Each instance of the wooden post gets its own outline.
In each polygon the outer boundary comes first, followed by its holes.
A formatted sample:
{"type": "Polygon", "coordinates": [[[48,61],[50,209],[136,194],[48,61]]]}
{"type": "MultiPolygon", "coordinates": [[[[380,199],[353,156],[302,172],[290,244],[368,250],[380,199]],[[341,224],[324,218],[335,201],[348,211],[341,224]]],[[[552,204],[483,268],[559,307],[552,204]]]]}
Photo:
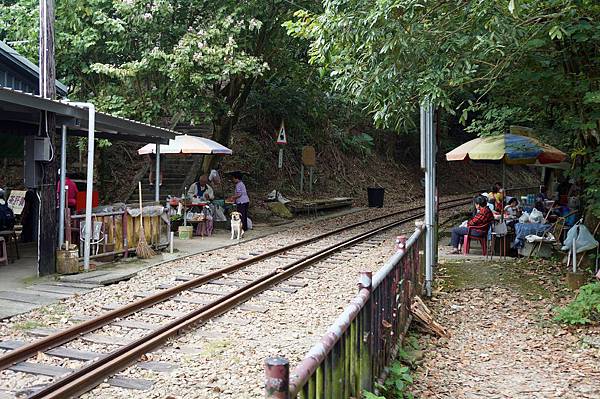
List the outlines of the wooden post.
{"type": "Polygon", "coordinates": [[[303,193],[304,185],[304,176],[305,172],[304,168],[305,168],[303,163],[301,164],[300,173],[300,193],[303,193]]]}
{"type": "MultiPolygon", "coordinates": [[[[42,178],[39,190],[41,199],[39,210],[38,255],[38,275],[44,275],[52,274],[56,271],[55,256],[55,251],[58,235],[56,204],[56,181],[57,169],[56,156],[52,155],[51,161],[42,163],[42,178]]],[[[54,100],[56,96],[55,75],[54,40],[54,0],[40,0],[40,21],[39,67],[40,71],[39,82],[40,96],[54,100]]],[[[40,120],[41,126],[40,131],[42,137],[48,137],[51,148],[56,149],[56,119],[54,113],[42,112],[40,120]]]]}
{"type": "Polygon", "coordinates": [[[265,362],[265,398],[274,399],[289,399],[289,363],[285,358],[278,357],[274,358],[267,358],[265,362]]]}

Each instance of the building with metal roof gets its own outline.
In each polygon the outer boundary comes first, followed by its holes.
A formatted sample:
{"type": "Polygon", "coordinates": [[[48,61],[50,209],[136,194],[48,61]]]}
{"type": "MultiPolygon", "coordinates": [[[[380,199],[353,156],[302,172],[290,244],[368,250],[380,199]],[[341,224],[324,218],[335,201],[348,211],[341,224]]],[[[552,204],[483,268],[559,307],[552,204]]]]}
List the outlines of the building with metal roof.
{"type": "MultiPolygon", "coordinates": [[[[2,41],[0,41],[0,86],[10,88],[32,94],[39,94],[39,67],[2,41]]],[[[63,97],[67,95],[68,91],[67,87],[56,79],[56,92],[59,97],[63,97]]]]}
{"type": "MultiPolygon", "coordinates": [[[[15,159],[22,159],[23,179],[24,186],[31,190],[40,191],[41,177],[45,165],[59,155],[61,161],[60,202],[64,205],[64,194],[66,167],[66,145],[68,136],[82,136],[88,138],[88,159],[87,163],[85,220],[87,225],[91,225],[92,203],[92,190],[94,179],[94,143],[96,138],[102,138],[156,144],[157,148],[162,144],[166,144],[177,135],[175,131],[96,111],[94,105],[90,103],[73,102],[66,99],[67,89],[61,82],[56,82],[57,94],[63,97],[60,101],[39,97],[39,68],[0,41],[0,146],[18,153],[12,154],[15,159]],[[45,112],[55,114],[55,126],[43,126],[45,112]],[[60,134],[61,140],[53,145],[47,132],[53,131],[60,134]]],[[[38,274],[52,274],[55,270],[54,262],[45,261],[42,269],[40,259],[54,259],[54,253],[38,253],[38,274]]],[[[84,263],[87,271],[90,254],[90,229],[85,230],[84,263]]],[[[49,248],[57,248],[62,242],[63,220],[64,212],[59,212],[60,218],[58,224],[60,233],[58,242],[49,248]]],[[[156,198],[159,198],[159,181],[157,172],[156,189],[156,198]]],[[[156,170],[160,171],[160,156],[156,156],[156,170]]],[[[34,235],[40,240],[39,232],[34,235]]]]}

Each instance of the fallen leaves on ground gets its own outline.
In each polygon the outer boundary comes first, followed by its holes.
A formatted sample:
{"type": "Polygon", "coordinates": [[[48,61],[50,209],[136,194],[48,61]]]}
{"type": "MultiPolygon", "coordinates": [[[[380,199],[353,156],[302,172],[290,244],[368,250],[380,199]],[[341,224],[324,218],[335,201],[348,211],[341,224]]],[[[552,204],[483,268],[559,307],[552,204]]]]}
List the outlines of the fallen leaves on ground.
{"type": "MultiPolygon", "coordinates": [[[[428,335],[421,336],[420,343],[426,357],[418,371],[414,388],[415,397],[428,398],[600,398],[600,348],[586,343],[584,337],[600,337],[600,329],[596,327],[573,329],[563,328],[552,321],[554,304],[560,299],[553,295],[548,298],[523,294],[516,289],[499,281],[497,285],[438,292],[437,300],[428,303],[438,321],[448,329],[451,338],[438,338],[428,335]]],[[[541,274],[540,285],[548,287],[550,280],[546,274],[541,274]]],[[[556,293],[561,287],[554,286],[556,293]]]]}

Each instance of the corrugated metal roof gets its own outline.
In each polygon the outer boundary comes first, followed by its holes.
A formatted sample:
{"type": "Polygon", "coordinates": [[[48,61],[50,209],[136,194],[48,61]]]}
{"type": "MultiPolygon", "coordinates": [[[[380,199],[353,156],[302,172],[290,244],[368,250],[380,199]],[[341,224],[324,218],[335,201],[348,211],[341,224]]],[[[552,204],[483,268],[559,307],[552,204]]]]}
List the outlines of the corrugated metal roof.
{"type": "MultiPolygon", "coordinates": [[[[0,87],[0,109],[1,113],[0,120],[10,120],[27,123],[37,123],[38,111],[41,110],[55,113],[59,117],[64,120],[72,120],[77,126],[68,125],[70,129],[81,130],[87,129],[87,123],[89,115],[87,108],[74,105],[66,100],[53,100],[7,88],[0,87]],[[32,119],[24,120],[28,115],[32,115],[32,119]]],[[[173,139],[178,133],[172,130],[100,112],[96,112],[96,130],[105,133],[103,137],[146,142],[155,142],[168,143],[168,139],[173,139]]]]}
{"type": "MultiPolygon", "coordinates": [[[[0,41],[0,56],[4,58],[5,60],[13,63],[16,68],[17,68],[25,74],[29,75],[37,81],[39,80],[39,67],[2,41],[0,41]]],[[[64,84],[57,80],[56,81],[56,88],[59,95],[64,96],[68,94],[68,88],[64,84]]]]}

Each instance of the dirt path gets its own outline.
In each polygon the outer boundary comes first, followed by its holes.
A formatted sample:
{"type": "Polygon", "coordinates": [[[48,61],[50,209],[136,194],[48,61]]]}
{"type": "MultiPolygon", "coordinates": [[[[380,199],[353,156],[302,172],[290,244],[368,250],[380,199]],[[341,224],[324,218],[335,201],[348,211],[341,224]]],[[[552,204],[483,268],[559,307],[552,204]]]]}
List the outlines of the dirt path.
{"type": "Polygon", "coordinates": [[[564,329],[552,322],[552,309],[564,293],[561,283],[547,270],[542,273],[531,270],[531,264],[450,263],[443,266],[439,272],[443,276],[442,289],[431,306],[439,321],[447,327],[451,335],[448,339],[439,339],[426,335],[419,340],[426,357],[417,372],[413,393],[421,398],[600,398],[600,347],[586,344],[589,340],[600,341],[600,328],[564,329]]]}

